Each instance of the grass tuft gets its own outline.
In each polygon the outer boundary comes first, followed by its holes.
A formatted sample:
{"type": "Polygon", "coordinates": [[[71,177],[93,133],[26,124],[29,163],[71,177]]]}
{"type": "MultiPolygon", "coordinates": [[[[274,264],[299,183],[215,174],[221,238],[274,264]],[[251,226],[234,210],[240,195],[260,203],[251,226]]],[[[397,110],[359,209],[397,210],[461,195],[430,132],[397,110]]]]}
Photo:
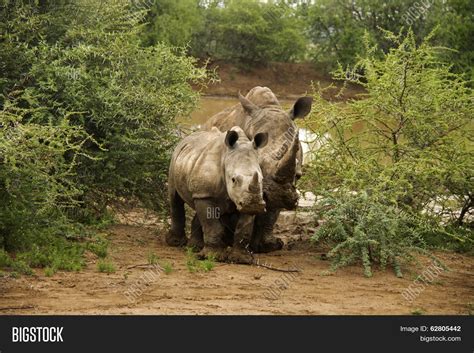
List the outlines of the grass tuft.
{"type": "Polygon", "coordinates": [[[100,259],[97,265],[98,271],[104,273],[109,273],[107,274],[114,273],[116,270],[115,265],[112,263],[108,261],[102,259],[101,261],[100,259]]]}

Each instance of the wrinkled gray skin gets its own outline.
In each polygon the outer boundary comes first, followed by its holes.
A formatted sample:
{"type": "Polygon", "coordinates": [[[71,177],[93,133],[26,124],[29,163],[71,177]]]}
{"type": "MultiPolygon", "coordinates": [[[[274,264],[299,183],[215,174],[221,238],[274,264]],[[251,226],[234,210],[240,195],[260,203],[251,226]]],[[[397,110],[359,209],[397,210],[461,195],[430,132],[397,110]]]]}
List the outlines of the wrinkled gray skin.
{"type": "Polygon", "coordinates": [[[211,252],[221,261],[240,259],[238,262],[248,262],[250,255],[247,250],[251,235],[254,215],[265,211],[262,186],[263,176],[258,161],[257,149],[263,148],[267,142],[267,133],[258,133],[251,142],[241,128],[236,126],[224,133],[215,128],[210,130],[193,133],[182,140],[177,146],[171,158],[168,183],[171,212],[171,228],[166,238],[168,244],[174,246],[186,245],[184,202],[196,211],[192,226],[193,230],[189,245],[201,250],[200,257],[205,257],[211,252]],[[235,227],[234,242],[231,254],[227,253],[224,238],[227,232],[220,218],[230,214],[237,214],[235,227]]]}
{"type": "MultiPolygon", "coordinates": [[[[290,111],[283,111],[276,97],[269,88],[257,86],[251,89],[248,94],[244,97],[239,94],[240,103],[213,116],[203,125],[202,130],[208,130],[215,126],[223,132],[233,126],[240,126],[248,136],[253,136],[258,133],[264,131],[268,132],[268,144],[259,152],[259,162],[264,178],[263,182],[264,198],[267,204],[267,213],[255,216],[251,241],[251,249],[255,252],[268,252],[281,249],[283,245],[280,239],[276,238],[272,235],[273,228],[281,209],[295,209],[298,198],[294,182],[302,176],[302,149],[298,139],[298,130],[294,121],[297,118],[303,118],[311,111],[312,97],[302,97],[297,100],[290,111]]],[[[235,226],[230,222],[229,227],[235,226]]]]}

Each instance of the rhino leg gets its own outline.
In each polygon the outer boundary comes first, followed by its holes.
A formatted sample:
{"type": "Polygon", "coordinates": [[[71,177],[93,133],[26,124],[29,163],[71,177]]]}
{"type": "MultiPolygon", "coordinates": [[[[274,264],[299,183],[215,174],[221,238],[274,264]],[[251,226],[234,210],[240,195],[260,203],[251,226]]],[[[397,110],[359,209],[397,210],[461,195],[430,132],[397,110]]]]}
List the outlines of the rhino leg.
{"type": "Polygon", "coordinates": [[[227,260],[233,263],[248,264],[252,263],[253,259],[250,250],[250,241],[252,236],[254,221],[255,216],[251,215],[241,214],[240,215],[235,228],[234,241],[232,249],[229,254],[227,260]]]}
{"type": "Polygon", "coordinates": [[[196,213],[193,218],[191,226],[191,235],[188,244],[188,246],[192,247],[194,251],[201,251],[204,246],[203,230],[198,218],[197,213],[196,213]]]}
{"type": "Polygon", "coordinates": [[[255,220],[253,230],[251,242],[251,248],[253,252],[260,253],[265,253],[282,249],[283,245],[282,241],[272,235],[274,225],[278,218],[280,210],[270,210],[265,213],[255,216],[255,220]]]}
{"type": "Polygon", "coordinates": [[[236,225],[239,219],[239,214],[237,213],[230,213],[232,214],[227,214],[221,215],[220,219],[225,229],[224,239],[224,243],[228,246],[233,246],[234,242],[234,235],[236,227],[236,225]]]}
{"type": "Polygon", "coordinates": [[[171,246],[182,246],[186,245],[187,239],[185,233],[185,213],[184,202],[175,190],[170,193],[171,222],[171,228],[169,232],[166,236],[166,243],[171,246]]]}
{"type": "Polygon", "coordinates": [[[226,260],[226,247],[224,242],[225,228],[221,222],[219,217],[214,216],[220,213],[209,210],[215,210],[217,206],[214,202],[204,199],[196,199],[194,202],[197,217],[202,227],[204,242],[204,247],[197,256],[200,258],[204,258],[210,255],[214,256],[216,260],[221,262],[226,260]]]}

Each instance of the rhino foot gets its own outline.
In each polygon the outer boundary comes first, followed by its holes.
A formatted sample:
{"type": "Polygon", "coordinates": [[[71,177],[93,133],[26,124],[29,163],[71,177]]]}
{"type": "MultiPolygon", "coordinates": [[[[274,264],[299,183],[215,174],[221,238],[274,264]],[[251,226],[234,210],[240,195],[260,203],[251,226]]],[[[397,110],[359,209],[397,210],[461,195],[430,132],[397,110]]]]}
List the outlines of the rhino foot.
{"type": "Polygon", "coordinates": [[[194,252],[198,252],[202,250],[204,246],[204,244],[203,240],[196,237],[191,236],[191,237],[189,240],[187,245],[192,248],[194,252]]]}
{"type": "Polygon", "coordinates": [[[227,257],[227,262],[239,264],[250,264],[253,262],[253,258],[251,254],[246,250],[244,249],[233,248],[230,252],[227,257]]]}
{"type": "Polygon", "coordinates": [[[257,244],[253,244],[252,249],[257,253],[266,253],[274,251],[281,250],[282,249],[284,244],[282,240],[273,236],[268,236],[270,237],[267,237],[257,244]]]}
{"type": "Polygon", "coordinates": [[[197,258],[201,260],[203,260],[211,257],[216,260],[214,261],[221,262],[226,262],[227,258],[227,252],[225,248],[221,248],[204,246],[204,248],[197,254],[197,258]]]}
{"type": "Polygon", "coordinates": [[[166,239],[165,237],[166,242],[169,246],[180,247],[185,246],[187,242],[187,238],[185,236],[177,235],[176,233],[169,231],[166,235],[166,239]]]}

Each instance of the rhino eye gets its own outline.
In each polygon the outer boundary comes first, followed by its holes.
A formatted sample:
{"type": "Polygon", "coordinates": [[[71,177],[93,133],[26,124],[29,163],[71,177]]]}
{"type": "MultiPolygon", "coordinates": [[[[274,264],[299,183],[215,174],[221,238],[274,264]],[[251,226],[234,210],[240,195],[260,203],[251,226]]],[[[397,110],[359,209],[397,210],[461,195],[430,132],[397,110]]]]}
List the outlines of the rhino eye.
{"type": "Polygon", "coordinates": [[[234,184],[236,180],[235,177],[232,177],[232,181],[234,184]]]}

